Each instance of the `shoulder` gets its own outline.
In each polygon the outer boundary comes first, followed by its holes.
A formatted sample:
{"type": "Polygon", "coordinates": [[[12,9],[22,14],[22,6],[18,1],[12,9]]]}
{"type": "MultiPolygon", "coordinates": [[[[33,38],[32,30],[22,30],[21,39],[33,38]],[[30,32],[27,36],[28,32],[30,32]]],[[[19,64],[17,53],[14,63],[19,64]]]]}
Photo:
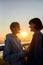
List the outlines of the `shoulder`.
{"type": "Polygon", "coordinates": [[[6,37],[6,39],[11,39],[12,38],[12,34],[7,34],[6,37]]]}
{"type": "Polygon", "coordinates": [[[8,45],[10,41],[11,43],[12,39],[12,34],[6,34],[5,45],[7,43],[8,45]]]}
{"type": "Polygon", "coordinates": [[[37,37],[41,37],[43,34],[39,31],[38,31],[34,33],[34,36],[37,37]]]}
{"type": "Polygon", "coordinates": [[[34,33],[33,38],[36,42],[36,40],[41,40],[43,35],[42,32],[38,31],[34,33]]]}

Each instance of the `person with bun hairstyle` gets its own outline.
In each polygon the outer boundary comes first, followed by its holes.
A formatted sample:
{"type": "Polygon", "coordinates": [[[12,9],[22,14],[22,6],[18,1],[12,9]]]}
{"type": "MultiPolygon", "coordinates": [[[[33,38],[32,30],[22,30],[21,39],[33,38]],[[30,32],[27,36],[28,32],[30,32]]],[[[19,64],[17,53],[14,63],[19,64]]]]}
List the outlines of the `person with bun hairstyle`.
{"type": "Polygon", "coordinates": [[[29,23],[31,31],[35,32],[34,33],[33,36],[29,49],[27,57],[27,65],[43,65],[43,35],[41,31],[43,27],[42,24],[41,20],[38,18],[34,18],[30,20],[29,23]]]}

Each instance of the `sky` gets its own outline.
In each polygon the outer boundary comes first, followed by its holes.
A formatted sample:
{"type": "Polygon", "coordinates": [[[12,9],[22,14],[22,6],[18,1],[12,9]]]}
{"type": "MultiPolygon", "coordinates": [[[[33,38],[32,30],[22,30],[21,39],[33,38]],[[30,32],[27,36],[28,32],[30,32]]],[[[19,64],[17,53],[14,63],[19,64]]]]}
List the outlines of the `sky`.
{"type": "Polygon", "coordinates": [[[28,30],[28,26],[29,28],[28,24],[29,20],[35,17],[39,17],[41,20],[43,24],[43,0],[0,0],[0,37],[2,35],[3,37],[5,33],[6,34],[10,32],[10,28],[9,27],[12,22],[14,22],[18,21],[20,23],[21,29],[28,30]]]}

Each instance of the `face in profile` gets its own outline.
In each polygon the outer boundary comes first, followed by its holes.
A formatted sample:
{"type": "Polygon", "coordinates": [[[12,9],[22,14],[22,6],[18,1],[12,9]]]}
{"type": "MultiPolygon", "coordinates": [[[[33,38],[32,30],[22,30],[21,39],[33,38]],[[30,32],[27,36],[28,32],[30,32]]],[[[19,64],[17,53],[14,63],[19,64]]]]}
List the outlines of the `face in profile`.
{"type": "Polygon", "coordinates": [[[34,31],[39,31],[43,28],[41,20],[38,18],[34,18],[29,21],[29,22],[31,30],[31,31],[36,32],[34,31]]]}
{"type": "Polygon", "coordinates": [[[16,29],[16,33],[19,33],[20,31],[20,25],[17,25],[15,29],[16,29]]]}
{"type": "Polygon", "coordinates": [[[30,30],[34,32],[35,30],[35,24],[31,23],[29,27],[30,27],[30,30]]]}
{"type": "Polygon", "coordinates": [[[15,34],[19,33],[20,31],[20,24],[17,22],[13,22],[12,24],[11,22],[10,28],[11,32],[15,34]]]}
{"type": "Polygon", "coordinates": [[[20,25],[16,25],[15,28],[14,26],[12,32],[17,34],[18,33],[20,32],[20,25]]]}

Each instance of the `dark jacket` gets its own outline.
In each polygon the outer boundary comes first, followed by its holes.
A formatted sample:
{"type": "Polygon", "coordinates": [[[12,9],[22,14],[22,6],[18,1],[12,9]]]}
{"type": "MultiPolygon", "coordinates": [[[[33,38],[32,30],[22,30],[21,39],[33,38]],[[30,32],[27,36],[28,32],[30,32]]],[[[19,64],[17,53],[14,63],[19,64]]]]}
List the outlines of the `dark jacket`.
{"type": "Polygon", "coordinates": [[[27,65],[43,65],[43,45],[42,47],[43,43],[42,37],[43,37],[42,33],[38,31],[39,32],[35,32],[33,36],[32,42],[31,42],[28,54],[27,59],[27,65]]]}

